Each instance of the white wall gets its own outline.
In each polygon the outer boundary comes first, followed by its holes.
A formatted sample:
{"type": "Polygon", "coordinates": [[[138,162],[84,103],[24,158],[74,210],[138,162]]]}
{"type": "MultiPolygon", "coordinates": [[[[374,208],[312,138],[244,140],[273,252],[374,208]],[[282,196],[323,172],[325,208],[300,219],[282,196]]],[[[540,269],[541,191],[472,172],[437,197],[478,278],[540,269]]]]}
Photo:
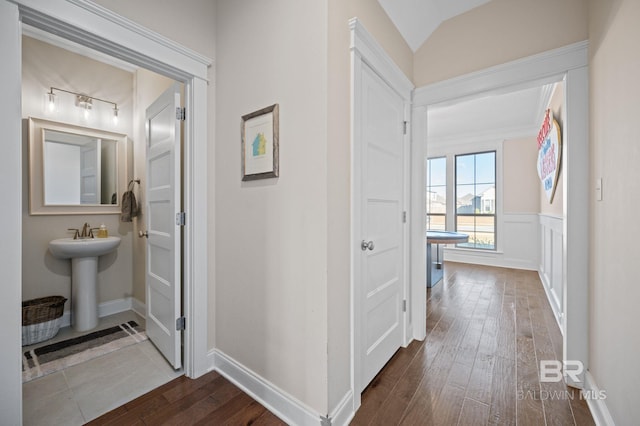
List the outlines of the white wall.
{"type": "MultiPolygon", "coordinates": [[[[22,62],[22,114],[25,124],[28,117],[36,117],[125,134],[132,135],[133,77],[131,73],[68,51],[29,37],[23,37],[22,62]],[[117,103],[120,111],[118,124],[114,126],[110,114],[110,105],[105,108],[97,103],[89,120],[85,120],[74,105],[74,96],[62,93],[57,95],[59,106],[55,113],[49,112],[45,104],[45,94],[51,86],[87,94],[117,103]]],[[[132,295],[132,225],[119,222],[119,215],[75,215],[29,216],[28,195],[29,176],[28,171],[28,133],[23,126],[22,191],[23,202],[22,251],[22,300],[54,295],[70,296],[71,274],[70,261],[55,258],[48,252],[48,242],[53,239],[71,236],[67,228],[80,228],[87,221],[93,228],[105,223],[111,235],[121,236],[122,240],[117,251],[100,258],[98,269],[98,303],[126,298],[132,295]]],[[[125,188],[119,188],[120,196],[125,188]]],[[[68,302],[65,310],[71,309],[68,302]]]]}
{"type": "Polygon", "coordinates": [[[318,413],[327,413],[327,175],[326,90],[327,86],[326,47],[326,5],[322,2],[302,2],[291,0],[266,1],[239,1],[218,1],[216,27],[218,87],[216,105],[216,230],[216,346],[218,350],[318,413]],[[241,182],[240,153],[240,117],[274,103],[280,105],[280,178],[249,182],[241,182]]]}
{"type": "Polygon", "coordinates": [[[590,371],[599,388],[607,392],[606,404],[614,421],[619,425],[635,425],[640,417],[637,384],[640,373],[638,358],[640,351],[640,340],[636,324],[639,310],[640,290],[638,283],[638,240],[640,236],[640,222],[637,217],[640,206],[640,145],[637,140],[640,129],[640,86],[637,82],[640,74],[640,52],[637,45],[640,38],[640,3],[636,0],[622,0],[606,2],[594,0],[589,2],[590,70],[590,131],[591,183],[600,176],[603,180],[603,200],[596,202],[595,191],[591,192],[590,201],[591,220],[590,267],[590,371]]]}

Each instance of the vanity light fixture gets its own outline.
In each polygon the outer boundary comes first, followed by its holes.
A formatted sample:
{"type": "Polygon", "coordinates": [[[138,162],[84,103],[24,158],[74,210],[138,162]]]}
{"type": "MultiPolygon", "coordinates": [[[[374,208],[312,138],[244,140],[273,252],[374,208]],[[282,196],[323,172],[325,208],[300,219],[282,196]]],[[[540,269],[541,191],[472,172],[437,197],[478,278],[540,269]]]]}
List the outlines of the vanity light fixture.
{"type": "Polygon", "coordinates": [[[91,97],[87,96],[88,95],[77,94],[76,97],[76,106],[77,106],[83,109],[83,114],[85,119],[88,119],[93,105],[93,101],[91,97]]]}
{"type": "Polygon", "coordinates": [[[117,103],[84,94],[71,91],[54,87],[50,87],[50,91],[47,93],[49,110],[52,111],[55,109],[56,97],[54,91],[62,92],[74,95],[76,96],[75,106],[83,109],[85,119],[88,119],[93,106],[93,101],[97,101],[109,104],[113,106],[112,112],[113,114],[113,120],[114,124],[118,124],[118,113],[119,111],[117,103]]]}

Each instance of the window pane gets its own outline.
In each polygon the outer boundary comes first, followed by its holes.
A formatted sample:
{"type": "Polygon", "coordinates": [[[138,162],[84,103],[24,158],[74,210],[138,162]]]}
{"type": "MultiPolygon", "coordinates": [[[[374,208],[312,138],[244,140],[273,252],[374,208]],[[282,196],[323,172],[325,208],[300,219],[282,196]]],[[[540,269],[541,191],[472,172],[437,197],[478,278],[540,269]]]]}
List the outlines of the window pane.
{"type": "Polygon", "coordinates": [[[426,229],[433,229],[444,230],[446,221],[446,157],[432,158],[427,160],[427,174],[426,197],[426,208],[427,216],[426,229]]]}
{"type": "Polygon", "coordinates": [[[496,152],[479,153],[456,156],[456,231],[470,235],[468,243],[457,245],[461,247],[465,247],[477,249],[489,249],[493,250],[497,247],[495,242],[496,186],[496,152]]]}
{"type": "Polygon", "coordinates": [[[463,185],[457,185],[456,190],[456,213],[461,214],[471,214],[476,213],[476,210],[480,208],[479,204],[479,200],[475,193],[475,185],[471,184],[467,184],[463,185]]]}
{"type": "Polygon", "coordinates": [[[427,194],[427,213],[432,214],[446,214],[446,187],[442,186],[438,186],[436,187],[429,187],[427,194]]]}
{"type": "Polygon", "coordinates": [[[446,186],[446,157],[436,158],[428,159],[427,174],[427,186],[446,186]]]}
{"type": "Polygon", "coordinates": [[[475,180],[477,184],[487,183],[490,184],[495,184],[495,152],[486,152],[488,153],[476,154],[475,157],[476,161],[475,168],[475,180]]]}
{"type": "Polygon", "coordinates": [[[495,185],[481,184],[483,185],[476,185],[476,201],[477,199],[476,212],[478,214],[495,214],[495,185]]]}
{"type": "Polygon", "coordinates": [[[437,230],[444,231],[446,228],[445,217],[447,216],[441,215],[427,215],[427,229],[430,230],[437,230]]]}
{"type": "Polygon", "coordinates": [[[475,159],[474,155],[463,155],[459,156],[456,156],[456,184],[473,184],[475,180],[475,159]]]}

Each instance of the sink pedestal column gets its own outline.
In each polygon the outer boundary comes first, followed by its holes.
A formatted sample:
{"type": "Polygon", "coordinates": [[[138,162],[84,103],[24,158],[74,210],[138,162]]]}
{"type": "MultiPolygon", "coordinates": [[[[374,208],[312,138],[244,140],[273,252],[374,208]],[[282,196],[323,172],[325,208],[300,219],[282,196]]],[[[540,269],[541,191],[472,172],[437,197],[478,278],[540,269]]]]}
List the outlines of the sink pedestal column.
{"type": "Polygon", "coordinates": [[[97,271],[98,257],[76,257],[72,259],[72,305],[71,309],[72,319],[72,325],[75,331],[85,331],[90,330],[96,327],[98,323],[97,296],[97,271]]]}

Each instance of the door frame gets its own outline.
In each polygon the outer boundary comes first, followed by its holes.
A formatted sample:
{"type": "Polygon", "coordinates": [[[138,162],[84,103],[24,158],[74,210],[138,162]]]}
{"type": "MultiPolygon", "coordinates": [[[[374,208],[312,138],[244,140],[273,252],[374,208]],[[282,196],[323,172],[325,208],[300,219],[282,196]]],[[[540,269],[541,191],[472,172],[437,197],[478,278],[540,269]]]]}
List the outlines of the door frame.
{"type": "MultiPolygon", "coordinates": [[[[362,383],[362,321],[363,313],[361,299],[363,288],[361,273],[361,252],[360,241],[364,238],[360,235],[362,211],[361,207],[362,187],[361,177],[362,165],[362,134],[360,130],[362,119],[362,112],[357,107],[357,102],[361,98],[362,82],[361,77],[363,64],[367,65],[387,84],[400,95],[404,102],[404,115],[408,127],[404,139],[406,150],[404,165],[404,210],[408,211],[409,179],[408,159],[410,155],[410,134],[411,95],[414,86],[356,17],[349,21],[351,33],[351,192],[351,272],[350,296],[351,300],[351,386],[353,397],[353,411],[357,410],[361,403],[360,391],[362,383]]],[[[409,261],[410,257],[409,246],[410,222],[404,228],[404,274],[403,297],[408,301],[411,289],[409,285],[409,261]]],[[[403,345],[407,345],[413,338],[412,319],[408,310],[403,316],[403,345]]]]}
{"type": "MultiPolygon", "coordinates": [[[[413,229],[425,229],[424,207],[426,194],[421,185],[425,180],[425,167],[424,162],[427,152],[427,108],[431,105],[463,99],[485,93],[521,88],[561,81],[565,83],[565,109],[566,119],[563,131],[565,138],[571,142],[563,144],[564,165],[563,180],[565,191],[563,204],[564,222],[563,240],[564,286],[563,361],[574,360],[582,361],[585,373],[588,368],[588,305],[589,275],[587,266],[589,258],[589,147],[588,42],[584,41],[465,75],[415,89],[414,93],[413,126],[413,137],[416,154],[412,159],[412,205],[411,224],[413,229]]],[[[426,289],[423,285],[427,259],[418,251],[424,246],[424,236],[416,234],[412,236],[412,277],[414,314],[418,315],[414,329],[414,338],[421,340],[426,337],[426,289]]],[[[574,382],[566,376],[567,384],[580,388],[584,386],[584,371],[580,382],[574,382]]]]}
{"type": "MultiPolygon", "coordinates": [[[[15,85],[20,82],[22,22],[36,27],[184,83],[185,89],[185,104],[187,112],[184,128],[184,209],[186,213],[183,250],[184,262],[183,284],[184,288],[184,310],[187,326],[184,337],[184,372],[189,377],[197,377],[207,372],[209,365],[207,361],[208,342],[207,275],[207,181],[207,78],[211,60],[100,6],[85,0],[1,0],[3,41],[0,45],[0,53],[5,59],[0,86],[2,93],[14,94],[0,118],[9,138],[18,149],[21,131],[20,85],[15,85]]],[[[10,242],[21,241],[22,192],[21,187],[21,163],[13,164],[16,152],[8,149],[2,169],[3,180],[17,187],[17,192],[7,187],[6,198],[9,207],[0,215],[7,227],[18,231],[8,233],[5,240],[10,242]]],[[[7,333],[9,349],[15,346],[15,352],[20,345],[17,301],[13,300],[20,292],[21,251],[12,246],[10,254],[0,262],[14,286],[9,292],[8,297],[1,307],[7,307],[7,326],[16,325],[16,332],[7,333]]],[[[0,407],[0,413],[6,408],[21,417],[21,395],[11,397],[5,400],[13,405],[0,407]]],[[[15,373],[1,371],[11,385],[19,376],[20,366],[8,364],[7,368],[16,369],[15,373]]]]}

